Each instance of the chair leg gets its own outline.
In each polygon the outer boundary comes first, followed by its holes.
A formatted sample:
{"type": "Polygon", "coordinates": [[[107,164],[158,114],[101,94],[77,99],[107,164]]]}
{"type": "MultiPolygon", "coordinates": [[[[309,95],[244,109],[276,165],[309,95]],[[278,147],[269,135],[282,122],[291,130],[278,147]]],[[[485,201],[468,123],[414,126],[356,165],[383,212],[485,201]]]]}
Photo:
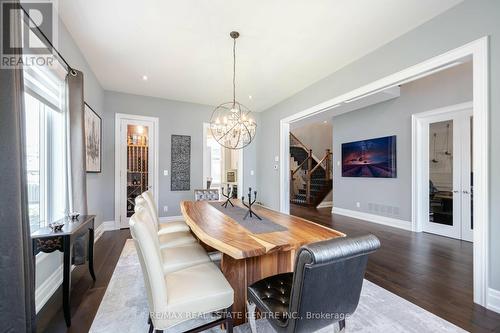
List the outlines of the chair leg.
{"type": "Polygon", "coordinates": [[[153,325],[150,319],[149,320],[149,328],[148,333],[153,333],[154,329],[153,325]]]}
{"type": "Polygon", "coordinates": [[[345,319],[342,320],[338,322],[339,326],[339,332],[345,332],[345,319]]]}
{"type": "Polygon", "coordinates": [[[248,316],[248,320],[251,330],[252,333],[257,333],[255,317],[255,314],[256,304],[247,301],[248,316]]]}
{"type": "Polygon", "coordinates": [[[226,311],[225,315],[226,319],[225,323],[226,327],[226,332],[229,333],[233,333],[233,324],[232,311],[232,307],[229,307],[226,311]]]}

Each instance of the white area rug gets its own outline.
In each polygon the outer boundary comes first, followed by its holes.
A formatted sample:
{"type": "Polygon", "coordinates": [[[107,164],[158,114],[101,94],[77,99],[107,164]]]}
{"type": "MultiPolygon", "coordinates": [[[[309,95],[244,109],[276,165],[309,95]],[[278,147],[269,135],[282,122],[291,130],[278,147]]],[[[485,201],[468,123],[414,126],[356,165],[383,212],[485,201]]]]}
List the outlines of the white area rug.
{"type": "MultiPolygon", "coordinates": [[[[148,332],[147,320],[148,316],[147,298],[140,266],[133,241],[127,240],[105,294],[89,332],[98,333],[148,332]]],[[[465,332],[465,331],[425,310],[382,288],[366,280],[363,285],[359,306],[353,316],[347,319],[346,332],[358,332],[369,333],[380,332],[389,333],[396,332],[400,333],[405,332],[423,333],[432,332],[465,332]]],[[[269,333],[274,332],[269,323],[264,320],[258,320],[258,333],[269,333]]],[[[192,323],[188,326],[178,327],[165,333],[181,332],[201,323],[192,323]]],[[[235,328],[236,333],[250,333],[250,327],[246,324],[235,328]]],[[[217,328],[206,331],[211,333],[222,332],[217,328]]],[[[321,331],[331,332],[331,328],[327,328],[321,331]]]]}

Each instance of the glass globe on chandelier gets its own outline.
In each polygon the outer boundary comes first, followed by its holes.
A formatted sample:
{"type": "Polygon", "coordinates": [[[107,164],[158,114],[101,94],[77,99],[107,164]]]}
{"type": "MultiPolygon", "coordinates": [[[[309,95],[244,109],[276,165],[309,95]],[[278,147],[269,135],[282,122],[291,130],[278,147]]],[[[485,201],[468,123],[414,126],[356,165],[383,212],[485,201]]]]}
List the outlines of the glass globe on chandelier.
{"type": "Polygon", "coordinates": [[[256,133],[256,123],[251,117],[251,111],[245,106],[237,101],[235,95],[236,82],[235,78],[236,58],[235,54],[236,40],[239,36],[238,32],[234,31],[229,34],[233,40],[233,101],[222,103],[214,109],[210,122],[211,133],[218,143],[229,149],[242,149],[251,143],[256,133]]]}

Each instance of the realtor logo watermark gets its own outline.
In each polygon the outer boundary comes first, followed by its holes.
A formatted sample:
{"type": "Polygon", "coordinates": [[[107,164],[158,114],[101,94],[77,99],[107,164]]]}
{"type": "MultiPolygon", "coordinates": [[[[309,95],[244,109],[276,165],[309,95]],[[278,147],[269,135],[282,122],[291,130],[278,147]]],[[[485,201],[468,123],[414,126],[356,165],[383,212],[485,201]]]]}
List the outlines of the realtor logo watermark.
{"type": "Polygon", "coordinates": [[[0,9],[0,16],[2,20],[0,28],[2,37],[0,53],[1,59],[0,64],[0,68],[12,68],[21,64],[25,66],[39,66],[52,65],[55,61],[51,50],[45,43],[45,37],[51,41],[53,45],[57,48],[57,25],[58,19],[56,11],[57,5],[56,1],[42,0],[34,0],[21,3],[12,1],[2,2],[0,9]],[[39,30],[43,31],[44,37],[40,34],[39,30]]]}

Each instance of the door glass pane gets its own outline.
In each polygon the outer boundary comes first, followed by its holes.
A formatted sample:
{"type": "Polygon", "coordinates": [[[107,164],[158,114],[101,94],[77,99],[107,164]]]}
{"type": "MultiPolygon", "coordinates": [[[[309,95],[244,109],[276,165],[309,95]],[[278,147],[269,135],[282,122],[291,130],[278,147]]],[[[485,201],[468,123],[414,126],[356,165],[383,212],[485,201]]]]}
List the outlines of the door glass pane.
{"type": "Polygon", "coordinates": [[[471,201],[470,206],[470,212],[471,216],[470,221],[470,228],[473,229],[473,224],[474,226],[473,219],[473,194],[474,184],[473,179],[474,181],[473,172],[473,122],[473,118],[471,115],[470,120],[470,171],[470,197],[471,201]]]}
{"type": "Polygon", "coordinates": [[[430,124],[429,133],[429,214],[430,212],[429,221],[435,223],[452,226],[453,224],[453,120],[448,121],[438,122],[430,124]]]}
{"type": "Polygon", "coordinates": [[[148,189],[149,153],[148,127],[137,125],[128,125],[127,128],[127,213],[126,217],[130,217],[134,214],[135,200],[136,197],[148,189]]]}

